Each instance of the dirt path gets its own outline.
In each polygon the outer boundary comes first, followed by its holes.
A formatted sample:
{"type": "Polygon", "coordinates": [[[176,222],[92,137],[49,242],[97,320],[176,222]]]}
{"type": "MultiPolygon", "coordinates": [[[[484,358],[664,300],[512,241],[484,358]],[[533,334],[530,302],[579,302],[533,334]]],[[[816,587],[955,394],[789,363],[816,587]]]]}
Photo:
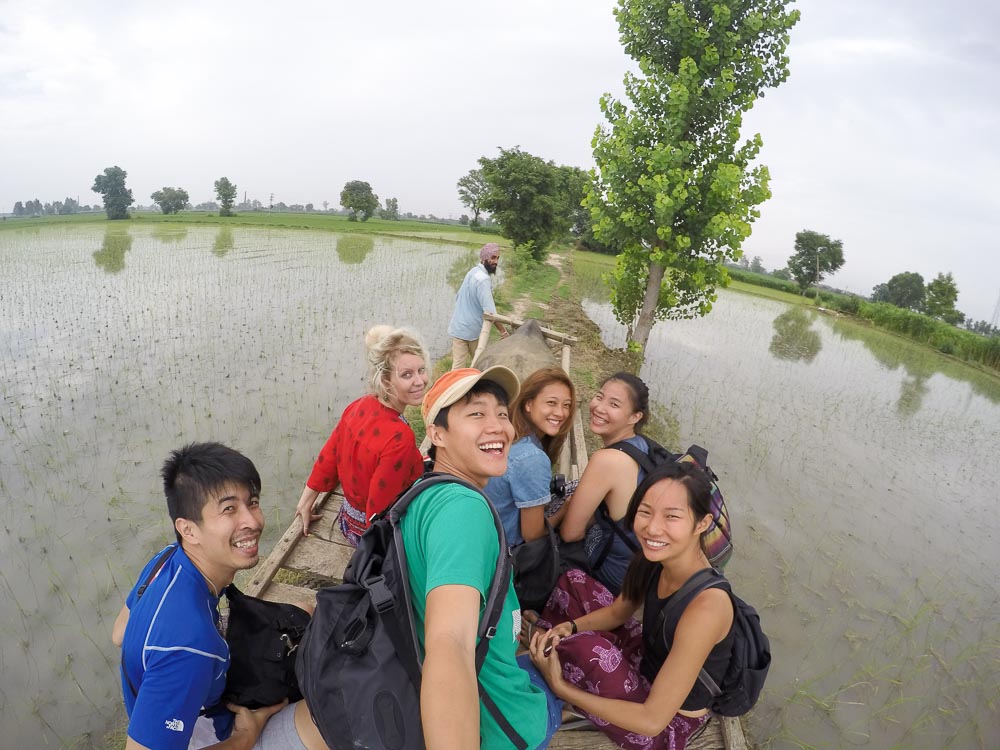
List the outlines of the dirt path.
{"type": "MultiPolygon", "coordinates": [[[[512,301],[512,307],[511,316],[517,319],[523,319],[528,310],[534,306],[546,311],[551,307],[547,303],[532,300],[528,295],[524,294],[512,301]]],[[[559,270],[560,274],[560,283],[566,280],[566,274],[564,268],[564,262],[566,258],[565,251],[558,253],[552,253],[546,258],[545,263],[559,270]]]]}

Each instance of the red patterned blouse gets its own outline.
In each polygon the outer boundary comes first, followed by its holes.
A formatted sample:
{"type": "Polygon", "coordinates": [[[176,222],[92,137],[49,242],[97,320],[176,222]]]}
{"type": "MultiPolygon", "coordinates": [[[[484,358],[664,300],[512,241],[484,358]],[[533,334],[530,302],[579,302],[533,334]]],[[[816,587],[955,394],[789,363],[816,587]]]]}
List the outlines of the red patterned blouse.
{"type": "Polygon", "coordinates": [[[414,433],[398,412],[383,404],[374,395],[366,395],[348,406],[319,455],[307,482],[308,487],[319,492],[332,491],[340,482],[345,498],[352,507],[346,515],[348,528],[359,536],[364,530],[372,516],[386,507],[423,472],[423,459],[416,445],[414,433]]]}

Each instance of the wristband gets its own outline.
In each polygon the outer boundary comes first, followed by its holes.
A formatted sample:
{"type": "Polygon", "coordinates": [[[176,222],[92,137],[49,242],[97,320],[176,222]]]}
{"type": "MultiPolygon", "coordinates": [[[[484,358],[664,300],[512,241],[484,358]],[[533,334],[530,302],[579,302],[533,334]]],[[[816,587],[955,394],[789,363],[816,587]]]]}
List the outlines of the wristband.
{"type": "Polygon", "coordinates": [[[571,627],[571,634],[576,634],[578,631],[577,625],[574,619],[570,621],[571,627]]]}

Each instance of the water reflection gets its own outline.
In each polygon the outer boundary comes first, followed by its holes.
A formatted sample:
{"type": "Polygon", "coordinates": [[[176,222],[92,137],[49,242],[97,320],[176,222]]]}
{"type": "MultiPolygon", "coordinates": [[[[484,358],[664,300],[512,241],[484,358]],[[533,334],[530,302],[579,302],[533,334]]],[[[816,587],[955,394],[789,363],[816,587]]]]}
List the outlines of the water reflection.
{"type": "Polygon", "coordinates": [[[0,291],[0,463],[0,498],[26,498],[28,502],[0,502],[0,748],[97,748],[122,703],[116,651],[107,634],[142,563],[173,536],[154,478],[165,455],[183,442],[209,437],[233,444],[252,457],[266,479],[264,550],[279,540],[315,455],[339,413],[364,390],[362,334],[376,322],[403,321],[421,331],[431,352],[447,351],[446,324],[454,299],[445,277],[454,258],[450,247],[422,240],[374,238],[374,248],[362,265],[344,266],[332,252],[330,233],[234,226],[234,247],[222,262],[211,253],[220,227],[192,224],[183,243],[165,248],[144,222],[42,227],[37,234],[0,231],[0,263],[9,282],[0,291]],[[266,289],[268,294],[246,294],[237,307],[218,289],[266,289]],[[303,288],[323,289],[323,294],[301,295],[303,288]],[[379,300],[378,305],[358,305],[359,298],[379,300]]]}
{"type": "Polygon", "coordinates": [[[126,254],[132,247],[133,239],[125,227],[109,225],[105,233],[101,249],[93,253],[93,258],[96,265],[107,273],[116,274],[123,270],[125,266],[124,258],[126,254]]]}
{"type": "Polygon", "coordinates": [[[164,244],[177,244],[183,241],[187,237],[188,231],[187,226],[171,224],[159,224],[154,226],[152,232],[152,236],[164,244]]]}
{"type": "Polygon", "coordinates": [[[811,328],[816,316],[807,312],[804,308],[796,306],[777,316],[772,323],[775,333],[768,348],[772,355],[784,360],[811,363],[822,348],[821,335],[811,328]]]}
{"type": "Polygon", "coordinates": [[[336,252],[342,263],[349,265],[357,265],[362,263],[374,247],[374,241],[371,236],[363,235],[345,235],[337,238],[336,245],[336,252]]]}
{"type": "Polygon", "coordinates": [[[234,246],[234,238],[232,228],[228,226],[222,226],[214,239],[212,253],[218,257],[224,257],[234,246]]]}
{"type": "Polygon", "coordinates": [[[969,383],[973,391],[995,403],[1000,403],[1000,379],[988,373],[980,372],[971,366],[950,360],[937,352],[884,332],[867,328],[847,319],[830,318],[832,330],[843,339],[860,341],[880,364],[890,371],[902,368],[904,375],[900,396],[897,402],[897,412],[904,416],[911,416],[919,411],[923,399],[927,392],[927,380],[936,373],[941,373],[952,379],[969,383]]]}
{"type": "Polygon", "coordinates": [[[466,253],[457,254],[454,261],[448,270],[447,279],[448,284],[457,293],[467,273],[479,260],[478,251],[471,250],[466,253]]]}
{"type": "MultiPolygon", "coordinates": [[[[821,336],[822,349],[808,366],[792,365],[766,350],[774,335],[808,327],[782,316],[788,308],[774,300],[722,290],[710,316],[655,326],[641,373],[650,389],[650,399],[669,409],[679,422],[679,449],[694,441],[707,447],[732,515],[736,553],[726,572],[742,595],[757,608],[775,654],[766,691],[749,720],[751,736],[767,748],[891,747],[924,750],[997,746],[996,695],[1000,695],[1000,673],[990,661],[1000,639],[1000,592],[994,571],[999,524],[992,510],[1000,491],[996,446],[1000,444],[999,379],[894,336],[827,315],[816,316],[811,327],[821,336]]],[[[606,301],[584,307],[601,327],[604,342],[621,347],[625,334],[606,301]]]]}

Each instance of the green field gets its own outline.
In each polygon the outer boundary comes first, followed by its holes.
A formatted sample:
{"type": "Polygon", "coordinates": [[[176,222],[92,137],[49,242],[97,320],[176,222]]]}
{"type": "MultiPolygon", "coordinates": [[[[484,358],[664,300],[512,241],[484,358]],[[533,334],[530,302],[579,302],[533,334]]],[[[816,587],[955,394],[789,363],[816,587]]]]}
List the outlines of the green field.
{"type": "Polygon", "coordinates": [[[235,226],[266,226],[327,231],[342,233],[363,233],[445,240],[477,247],[488,242],[496,242],[502,245],[510,245],[501,235],[485,232],[474,232],[466,226],[411,220],[390,221],[373,218],[365,222],[348,220],[348,216],[319,213],[288,213],[257,211],[238,212],[233,217],[221,217],[215,212],[186,211],[173,215],[164,215],[158,212],[132,211],[132,219],[113,222],[109,222],[103,212],[59,216],[55,215],[30,218],[9,218],[0,222],[0,231],[61,224],[104,223],[126,226],[132,223],[159,223],[204,224],[235,226]]]}

